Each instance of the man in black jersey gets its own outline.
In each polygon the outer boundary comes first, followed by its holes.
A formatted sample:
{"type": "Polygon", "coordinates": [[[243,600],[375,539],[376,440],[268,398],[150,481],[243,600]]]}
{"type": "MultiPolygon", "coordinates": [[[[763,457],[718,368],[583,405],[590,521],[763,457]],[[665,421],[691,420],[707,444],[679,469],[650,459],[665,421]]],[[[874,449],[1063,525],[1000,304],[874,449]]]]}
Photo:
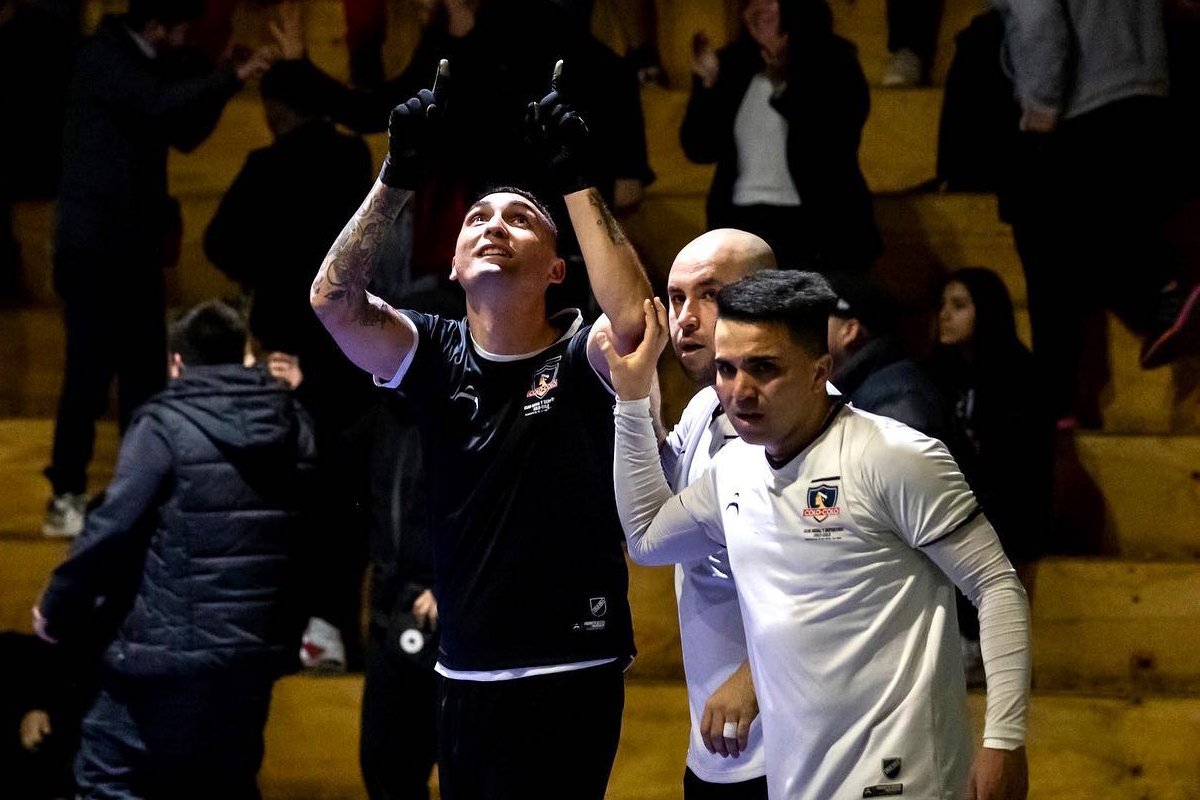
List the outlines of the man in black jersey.
{"type": "MultiPolygon", "coordinates": [[[[544,151],[573,225],[597,301],[606,316],[590,329],[575,309],[547,316],[545,291],[565,278],[554,221],[541,203],[521,189],[496,190],[479,198],[466,213],[451,266],[451,277],[463,286],[468,314],[461,321],[394,309],[366,290],[387,230],[412,195],[440,139],[438,129],[447,94],[445,61],[434,86],[392,110],[389,151],[379,179],[326,257],[312,288],[312,306],[348,357],[386,387],[400,387],[418,414],[426,457],[437,598],[442,635],[438,656],[440,791],[445,800],[520,798],[602,799],[617,746],[624,697],[622,671],[634,654],[622,538],[611,487],[612,396],[606,363],[593,337],[598,326],[610,330],[619,350],[632,351],[645,330],[641,303],[652,291],[637,256],[582,169],[587,127],[554,90],[530,109],[530,133],[544,151]]],[[[488,148],[486,109],[480,109],[478,147],[488,148]]]]}

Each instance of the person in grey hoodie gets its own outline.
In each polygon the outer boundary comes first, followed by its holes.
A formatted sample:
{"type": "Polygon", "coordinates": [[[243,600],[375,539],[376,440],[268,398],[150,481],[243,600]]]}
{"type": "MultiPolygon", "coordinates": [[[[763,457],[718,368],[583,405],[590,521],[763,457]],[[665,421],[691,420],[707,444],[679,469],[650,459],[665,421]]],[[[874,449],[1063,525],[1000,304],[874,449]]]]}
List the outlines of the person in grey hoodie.
{"type": "Polygon", "coordinates": [[[1034,348],[1042,385],[1048,389],[1060,425],[1099,424],[1098,412],[1078,403],[1077,375],[1085,344],[1086,319],[1101,308],[1114,311],[1129,328],[1145,338],[1140,360],[1144,369],[1165,365],[1194,340],[1200,308],[1200,288],[1181,285],[1161,226],[1180,195],[1169,183],[1172,167],[1168,145],[1168,69],[1161,3],[1118,0],[993,0],[1004,21],[1003,59],[1022,110],[1015,194],[1009,214],[1026,278],[1034,348]]]}

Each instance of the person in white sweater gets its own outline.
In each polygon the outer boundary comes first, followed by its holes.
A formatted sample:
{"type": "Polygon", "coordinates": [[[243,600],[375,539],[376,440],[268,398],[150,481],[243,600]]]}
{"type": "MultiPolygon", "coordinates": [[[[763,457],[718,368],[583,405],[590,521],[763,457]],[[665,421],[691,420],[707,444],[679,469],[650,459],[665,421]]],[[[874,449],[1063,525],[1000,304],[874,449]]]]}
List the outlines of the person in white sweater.
{"type": "Polygon", "coordinates": [[[1024,746],[1029,687],[1029,612],[1026,596],[992,529],[944,444],[895,421],[858,411],[827,394],[830,359],[826,350],[826,318],[835,297],[823,277],[810,273],[762,271],[721,289],[714,343],[717,395],[740,440],[725,445],[705,474],[674,496],[660,466],[647,400],[658,354],[667,339],[666,311],[659,301],[645,303],[646,331],[642,346],[626,357],[600,337],[618,395],[614,481],[630,556],[640,564],[664,564],[694,560],[724,545],[735,574],[753,678],[760,703],[769,795],[776,800],[821,800],[836,797],[970,798],[976,800],[1022,800],[1028,788],[1024,746]],[[958,585],[979,609],[988,703],[982,747],[973,758],[952,586],[958,585]]]}

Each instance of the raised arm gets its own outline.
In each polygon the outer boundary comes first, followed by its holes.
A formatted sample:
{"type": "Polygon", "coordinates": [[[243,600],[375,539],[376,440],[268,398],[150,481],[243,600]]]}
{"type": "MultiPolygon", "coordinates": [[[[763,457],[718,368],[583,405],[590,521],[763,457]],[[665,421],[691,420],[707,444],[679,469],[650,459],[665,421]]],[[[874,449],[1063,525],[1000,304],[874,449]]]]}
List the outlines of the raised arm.
{"type": "MultiPolygon", "coordinates": [[[[590,173],[589,134],[585,122],[560,95],[559,80],[564,64],[560,61],[556,66],[550,92],[539,102],[530,106],[528,122],[531,136],[540,141],[557,187],[563,195],[584,260],[593,292],[608,321],[614,343],[621,354],[632,352],[640,340],[645,326],[641,304],[652,296],[650,283],[635,250],[595,187],[590,173]]],[[[598,370],[605,371],[608,367],[595,345],[595,335],[589,343],[589,358],[598,370]]]]}
{"type": "Polygon", "coordinates": [[[618,397],[615,426],[614,481],[617,505],[630,556],[637,564],[664,565],[704,558],[714,550],[714,541],[723,545],[718,518],[711,501],[711,486],[704,480],[690,487],[680,496],[673,496],[659,461],[657,436],[652,426],[649,395],[658,358],[668,338],[665,307],[657,299],[643,303],[643,336],[640,344],[628,356],[619,354],[607,332],[597,334],[597,344],[607,362],[618,397]]]}
{"type": "Polygon", "coordinates": [[[410,321],[378,297],[367,291],[390,227],[409,201],[425,170],[427,154],[435,139],[447,90],[448,65],[442,61],[432,90],[425,90],[392,110],[389,122],[389,149],[380,175],[366,199],[335,242],[320,267],[310,293],[310,302],[319,319],[351,361],[376,377],[391,380],[417,345],[416,330],[410,321]]]}

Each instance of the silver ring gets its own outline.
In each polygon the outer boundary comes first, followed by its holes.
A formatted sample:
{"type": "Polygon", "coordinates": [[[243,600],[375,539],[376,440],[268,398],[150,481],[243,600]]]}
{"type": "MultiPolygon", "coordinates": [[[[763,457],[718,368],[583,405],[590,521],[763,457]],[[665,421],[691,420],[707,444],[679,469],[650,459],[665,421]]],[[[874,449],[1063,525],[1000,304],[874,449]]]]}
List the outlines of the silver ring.
{"type": "Polygon", "coordinates": [[[737,723],[728,721],[724,723],[722,733],[724,738],[733,739],[738,738],[738,727],[737,723]]]}

